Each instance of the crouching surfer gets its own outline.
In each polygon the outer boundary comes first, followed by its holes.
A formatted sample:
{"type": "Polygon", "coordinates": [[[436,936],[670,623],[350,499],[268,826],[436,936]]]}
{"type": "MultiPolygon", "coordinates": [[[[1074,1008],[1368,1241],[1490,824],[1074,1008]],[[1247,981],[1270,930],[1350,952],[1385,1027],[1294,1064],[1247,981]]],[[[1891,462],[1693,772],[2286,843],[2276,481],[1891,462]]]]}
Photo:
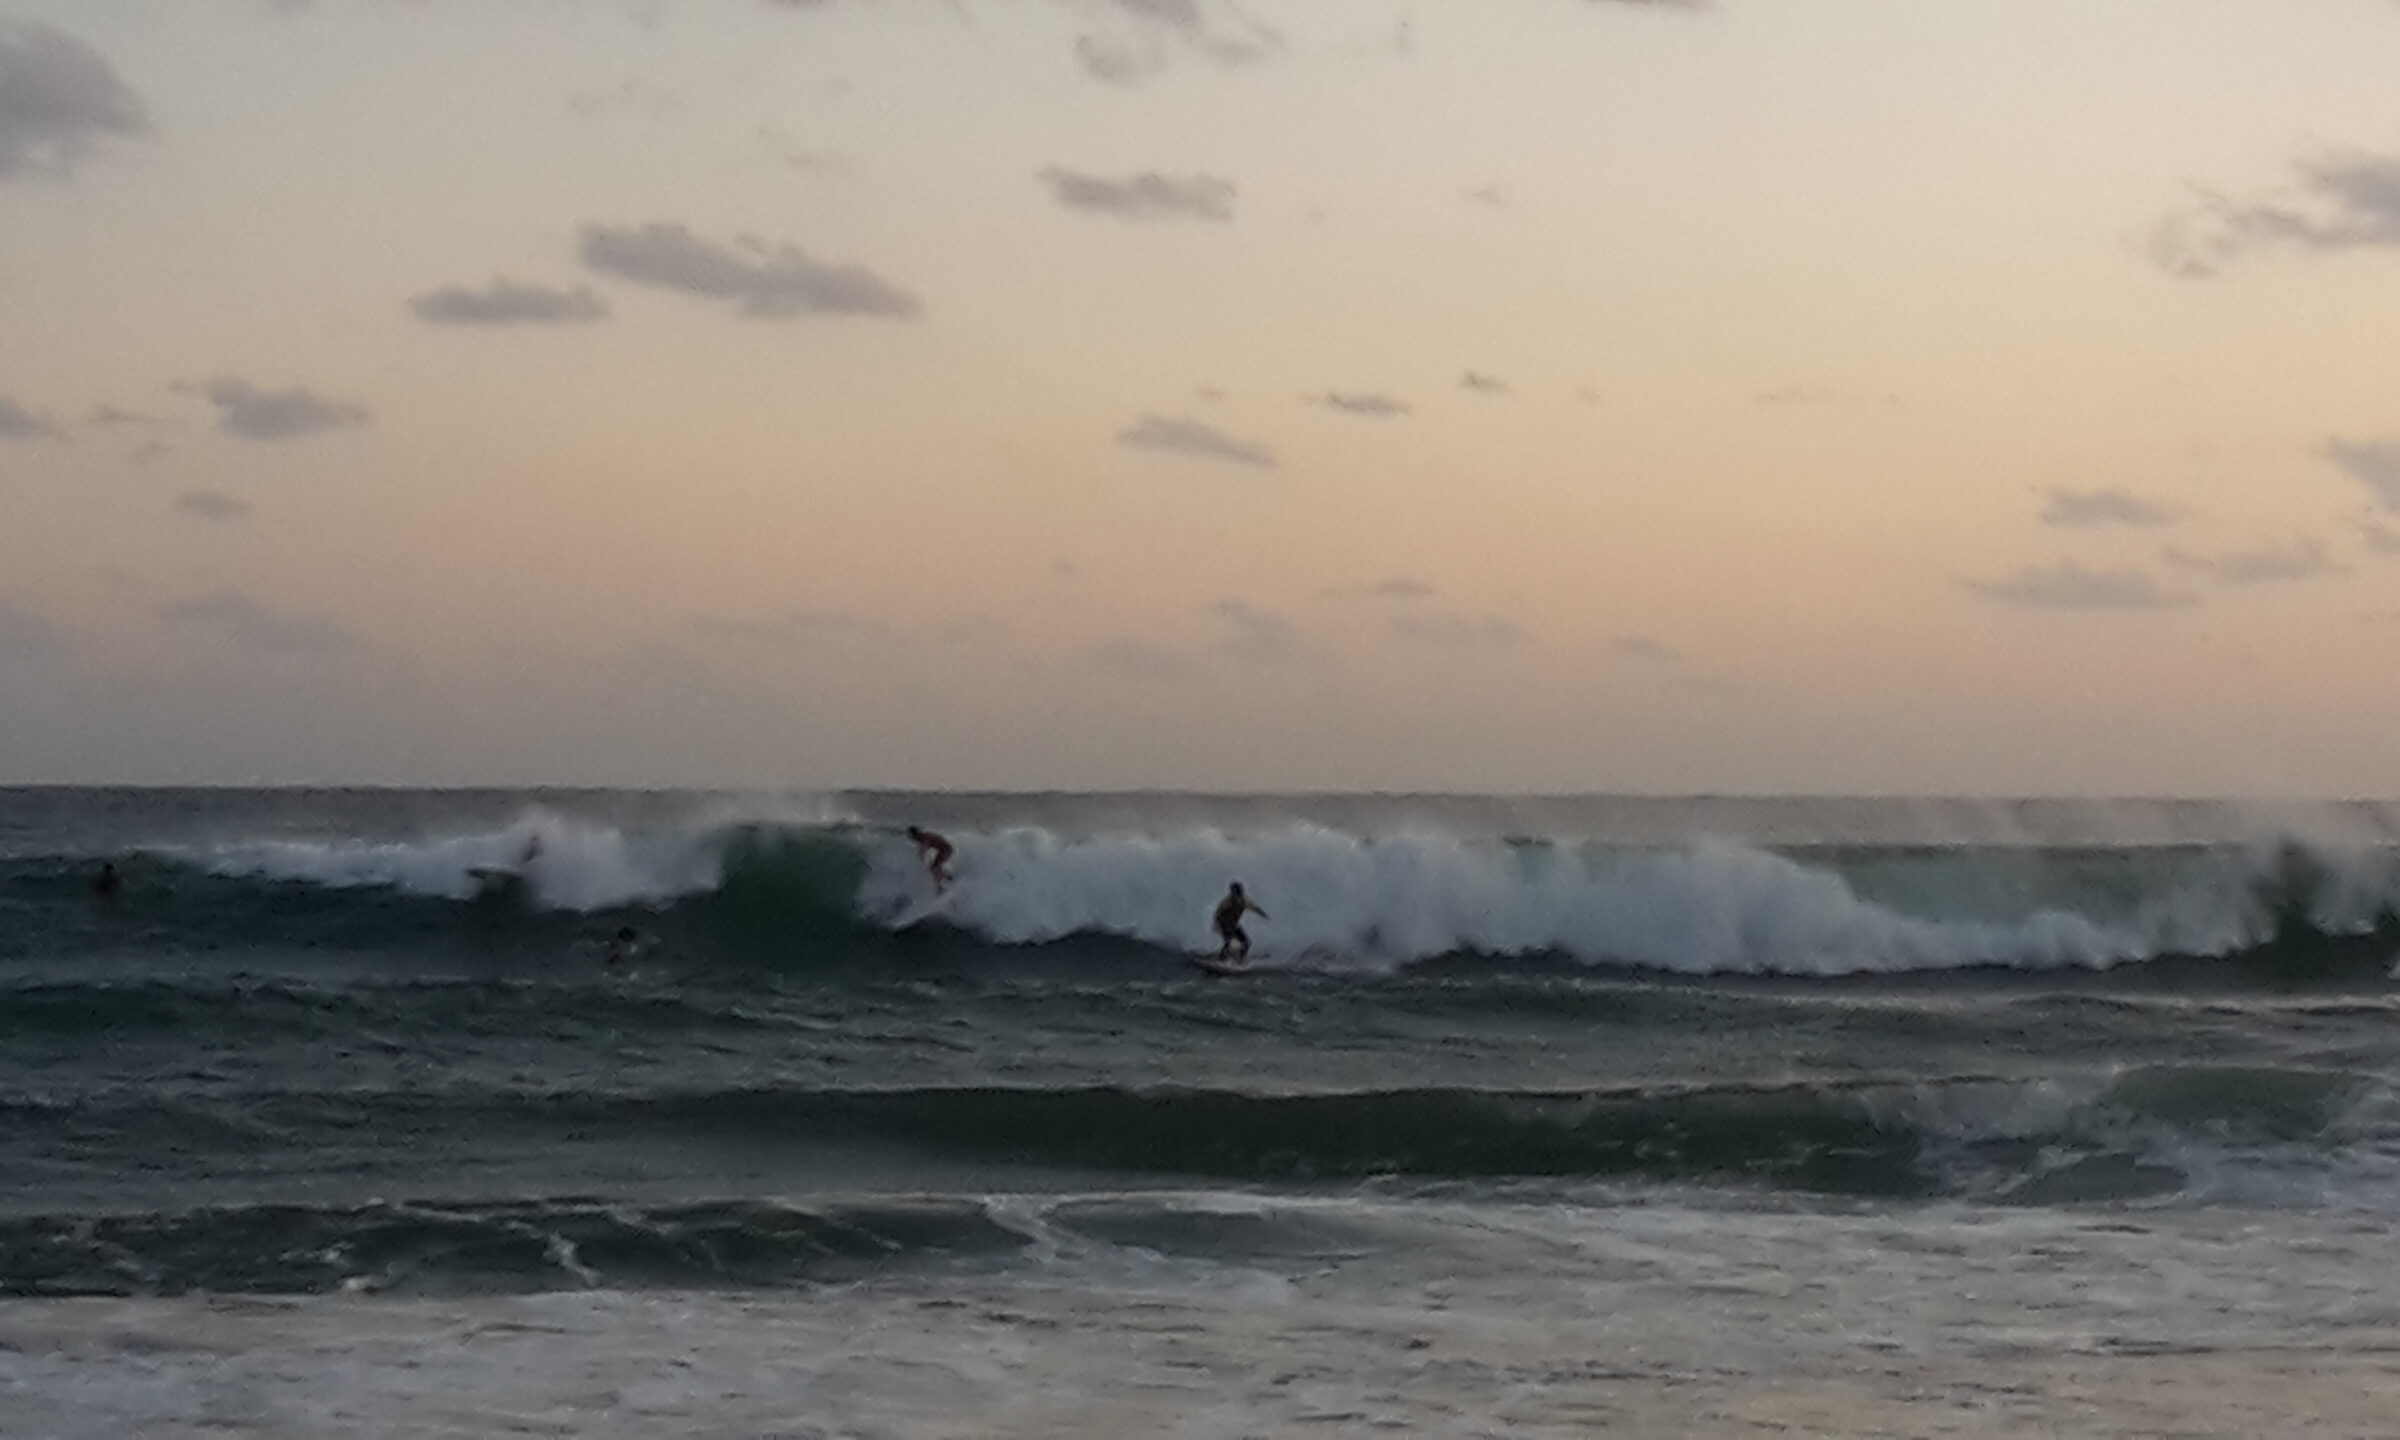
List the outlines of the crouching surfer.
{"type": "Polygon", "coordinates": [[[1255,914],[1262,919],[1270,918],[1266,911],[1248,898],[1240,882],[1231,883],[1228,893],[1216,906],[1212,924],[1222,940],[1217,963],[1231,965],[1246,963],[1250,948],[1250,941],[1242,923],[1247,915],[1255,914]]]}
{"type": "Polygon", "coordinates": [[[947,838],[935,832],[912,825],[906,828],[906,834],[917,846],[920,860],[925,866],[935,885],[937,896],[947,891],[955,878],[948,867],[956,849],[947,838]]]}

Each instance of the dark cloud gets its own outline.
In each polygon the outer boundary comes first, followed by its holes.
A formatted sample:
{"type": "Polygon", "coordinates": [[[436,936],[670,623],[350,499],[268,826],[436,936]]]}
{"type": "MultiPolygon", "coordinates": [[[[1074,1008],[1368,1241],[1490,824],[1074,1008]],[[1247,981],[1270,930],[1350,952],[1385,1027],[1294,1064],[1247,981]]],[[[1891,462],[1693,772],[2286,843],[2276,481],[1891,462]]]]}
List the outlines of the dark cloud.
{"type": "Polygon", "coordinates": [[[590,268],[641,284],[734,303],[740,313],[756,318],[786,318],[804,314],[854,315],[910,319],[921,312],[920,301],[860,265],[819,263],[791,244],[770,245],[746,237],[730,245],[700,239],[679,223],[658,222],[638,227],[583,226],[581,257],[590,268]]]}
{"type": "Polygon", "coordinates": [[[1118,177],[1083,174],[1052,165],[1039,173],[1061,206],[1133,220],[1184,219],[1232,221],[1236,187],[1227,179],[1199,173],[1176,177],[1152,171],[1118,177]]]}
{"type": "Polygon", "coordinates": [[[1439,592],[1433,584],[1417,578],[1403,575],[1395,575],[1371,582],[1327,588],[1319,593],[1326,599],[1368,599],[1392,601],[1415,601],[1433,598],[1439,592]]]}
{"type": "Polygon", "coordinates": [[[2139,496],[2123,489],[2109,488],[2081,491],[2052,488],[2046,491],[2046,499],[2039,517],[2043,524],[2059,528],[2094,528],[2112,526],[2151,528],[2173,525],[2185,516],[2181,507],[2139,496]]]}
{"type": "Polygon", "coordinates": [[[150,124],[146,108],[99,54],[79,40],[44,24],[0,20],[0,179],[26,173],[68,174],[99,139],[147,134],[150,124]]]}
{"type": "Polygon", "coordinates": [[[104,430],[137,429],[153,430],[167,427],[169,422],[161,417],[125,410],[114,405],[102,404],[95,408],[86,422],[90,426],[104,430]]]}
{"type": "Polygon", "coordinates": [[[2273,201],[2238,201],[2204,190],[2191,208],[2160,223],[2147,244],[2152,259],[2173,274],[2194,278],[2215,275],[2228,263],[2254,250],[2282,246],[2321,254],[2361,248],[2400,248],[2400,156],[2352,152],[2323,155],[2297,164],[2296,194],[2273,201]]]}
{"type": "Polygon", "coordinates": [[[2381,508],[2400,512],[2400,440],[2349,441],[2337,438],[2327,442],[2319,453],[2350,477],[2368,487],[2381,508]]]}
{"type": "Polygon", "coordinates": [[[1231,437],[1213,427],[1197,420],[1145,414],[1115,437],[1118,443],[1132,448],[1154,450],[1263,468],[1273,468],[1277,463],[1271,451],[1264,445],[1231,437]]]}
{"type": "Polygon", "coordinates": [[[2304,580],[2340,573],[2340,569],[2320,542],[2308,537],[2296,537],[2288,543],[2272,543],[2252,548],[2202,555],[2170,547],[2164,554],[2169,563],[2223,585],[2250,585],[2304,580]]]}
{"type": "Polygon", "coordinates": [[[175,625],[211,634],[237,647],[265,655],[299,657],[345,653],[361,648],[360,636],[339,622],[325,616],[283,610],[237,590],[220,590],[210,594],[160,605],[156,612],[161,619],[175,625]]]}
{"type": "Polygon", "coordinates": [[[1131,637],[1115,637],[1096,644],[1084,652],[1084,660],[1093,670],[1112,678],[1147,683],[1174,681],[1188,677],[1197,669],[1191,656],[1179,649],[1131,637]]]}
{"type": "Polygon", "coordinates": [[[2165,608],[2191,603],[2192,596],[2164,588],[2147,572],[2136,570],[2092,570],[2070,560],[2049,566],[2026,566],[2010,577],[1995,581],[1969,580],[1962,582],[1970,592],[1993,601],[2027,607],[2072,610],[2124,610],[2165,608]]]}
{"type": "Polygon", "coordinates": [[[1414,643],[1449,648],[1498,650],[1512,648],[1524,640],[1524,632],[1515,622],[1496,614],[1472,614],[1457,612],[1412,612],[1393,615],[1389,623],[1393,633],[1414,643]]]}
{"type": "Polygon", "coordinates": [[[563,324],[596,321],[610,314],[604,300],[588,287],[563,290],[523,284],[496,277],[484,288],[447,287],[414,297],[407,303],[419,319],[432,323],[472,325],[563,324]]]}
{"type": "Polygon", "coordinates": [[[180,494],[174,502],[175,511],[186,518],[218,524],[238,524],[250,519],[254,508],[250,503],[224,492],[212,489],[197,489],[180,494]]]}
{"type": "Polygon", "coordinates": [[[13,439],[44,438],[58,438],[64,433],[58,425],[47,417],[32,412],[11,397],[0,395],[0,438],[13,439]]]}
{"type": "Polygon", "coordinates": [[[1371,418],[1389,418],[1409,414],[1412,407],[1402,401],[1383,394],[1331,391],[1317,398],[1318,403],[1342,413],[1371,418]]]}
{"type": "Polygon", "coordinates": [[[1271,661],[1289,658],[1296,652],[1298,635],[1295,626],[1284,615],[1229,598],[1215,603],[1209,612],[1223,629],[1218,648],[1227,654],[1247,661],[1271,661]]]}
{"type": "Polygon", "coordinates": [[[1191,57],[1226,69],[1270,58],[1286,49],[1282,33],[1250,17],[1229,0],[1108,0],[1100,29],[1078,36],[1075,48],[1076,60],[1091,78],[1117,84],[1136,84],[1169,69],[1180,60],[1191,57]]]}
{"type": "Polygon", "coordinates": [[[220,376],[198,385],[183,387],[204,396],[218,411],[218,428],[225,433],[253,440],[273,441],[366,424],[371,414],[362,404],[320,397],[304,387],[268,391],[238,377],[220,376]]]}
{"type": "Polygon", "coordinates": [[[1509,393],[1510,387],[1504,380],[1468,369],[1461,377],[1461,387],[1469,391],[1489,395],[1500,395],[1509,393]]]}

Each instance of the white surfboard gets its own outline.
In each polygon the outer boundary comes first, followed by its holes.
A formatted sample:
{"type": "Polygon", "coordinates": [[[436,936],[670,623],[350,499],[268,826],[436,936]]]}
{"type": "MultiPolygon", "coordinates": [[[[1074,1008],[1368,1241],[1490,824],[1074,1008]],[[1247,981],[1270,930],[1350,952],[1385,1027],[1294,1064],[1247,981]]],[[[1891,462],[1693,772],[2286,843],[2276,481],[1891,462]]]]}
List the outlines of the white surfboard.
{"type": "Polygon", "coordinates": [[[930,919],[948,913],[951,891],[942,891],[903,910],[891,923],[893,931],[906,931],[930,919]]]}

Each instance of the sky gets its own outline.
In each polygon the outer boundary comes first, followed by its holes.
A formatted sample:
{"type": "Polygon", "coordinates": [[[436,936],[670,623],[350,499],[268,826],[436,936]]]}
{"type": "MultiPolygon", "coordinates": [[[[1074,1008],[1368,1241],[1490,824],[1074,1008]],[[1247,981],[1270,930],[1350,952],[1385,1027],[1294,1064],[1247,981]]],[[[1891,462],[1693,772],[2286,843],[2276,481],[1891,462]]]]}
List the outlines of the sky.
{"type": "Polygon", "coordinates": [[[2400,0],[592,0],[0,0],[0,782],[2394,797],[2400,783],[2400,0]]]}

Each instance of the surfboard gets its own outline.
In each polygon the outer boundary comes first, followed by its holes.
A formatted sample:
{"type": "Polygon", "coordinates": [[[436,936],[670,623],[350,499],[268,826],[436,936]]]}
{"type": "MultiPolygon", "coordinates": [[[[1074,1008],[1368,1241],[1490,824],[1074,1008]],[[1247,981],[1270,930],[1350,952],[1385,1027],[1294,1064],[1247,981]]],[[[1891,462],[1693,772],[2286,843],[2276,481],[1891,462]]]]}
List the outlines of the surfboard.
{"type": "Polygon", "coordinates": [[[1213,955],[1203,954],[1189,954],[1184,958],[1195,968],[1212,975],[1224,977],[1240,976],[1251,973],[1254,968],[1250,961],[1235,962],[1221,961],[1213,955]]]}

